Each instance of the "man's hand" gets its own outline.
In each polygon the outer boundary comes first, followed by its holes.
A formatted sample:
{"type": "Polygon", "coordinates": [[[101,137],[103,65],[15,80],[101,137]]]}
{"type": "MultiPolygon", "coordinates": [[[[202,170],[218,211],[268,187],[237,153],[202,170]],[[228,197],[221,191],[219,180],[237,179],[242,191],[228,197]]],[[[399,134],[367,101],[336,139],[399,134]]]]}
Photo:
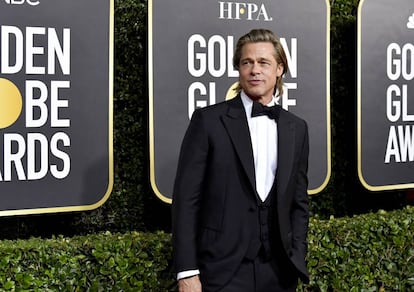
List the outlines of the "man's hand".
{"type": "Polygon", "coordinates": [[[178,284],[179,292],[202,292],[202,289],[200,280],[198,275],[196,275],[191,277],[180,279],[178,282],[178,284]]]}

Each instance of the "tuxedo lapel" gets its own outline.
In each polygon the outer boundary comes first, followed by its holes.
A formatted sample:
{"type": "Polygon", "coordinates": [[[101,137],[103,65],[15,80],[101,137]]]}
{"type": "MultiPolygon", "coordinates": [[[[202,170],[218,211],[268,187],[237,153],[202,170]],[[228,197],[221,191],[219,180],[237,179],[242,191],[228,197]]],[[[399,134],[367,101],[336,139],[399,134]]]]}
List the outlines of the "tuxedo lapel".
{"type": "Polygon", "coordinates": [[[254,190],[255,188],[255,180],[254,161],[249,130],[244,107],[239,95],[228,103],[229,107],[227,115],[223,116],[222,119],[224,125],[230,137],[237,154],[240,160],[244,170],[248,177],[251,185],[254,190]]]}
{"type": "Polygon", "coordinates": [[[277,190],[280,195],[284,193],[291,174],[294,156],[295,134],[295,124],[286,120],[282,112],[278,122],[278,164],[276,178],[277,190]]]}
{"type": "MultiPolygon", "coordinates": [[[[234,147],[243,167],[249,179],[251,185],[253,189],[256,189],[255,184],[255,180],[254,161],[249,130],[244,107],[239,96],[227,103],[229,107],[227,115],[223,116],[222,119],[224,125],[232,141],[234,147]]],[[[295,133],[295,125],[287,119],[285,115],[281,112],[278,122],[278,167],[276,175],[276,184],[278,193],[283,194],[285,191],[291,174],[294,157],[295,133]],[[284,171],[279,171],[281,169],[284,171]]]]}

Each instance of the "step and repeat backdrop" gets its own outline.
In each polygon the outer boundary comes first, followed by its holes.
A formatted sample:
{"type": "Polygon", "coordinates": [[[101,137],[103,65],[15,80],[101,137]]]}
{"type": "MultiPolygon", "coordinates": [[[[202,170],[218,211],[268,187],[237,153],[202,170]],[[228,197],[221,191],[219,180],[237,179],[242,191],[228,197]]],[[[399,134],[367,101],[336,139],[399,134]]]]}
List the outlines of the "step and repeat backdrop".
{"type": "Polygon", "coordinates": [[[150,167],[152,188],[158,197],[166,202],[171,202],[172,192],[180,145],[192,114],[196,108],[208,106],[234,97],[233,88],[237,85],[238,73],[231,65],[236,42],[240,37],[254,28],[264,28],[269,29],[279,36],[287,54],[290,69],[285,78],[285,91],[279,102],[283,108],[300,116],[308,122],[310,138],[309,193],[314,194],[323,189],[329,181],[331,165],[330,100],[330,43],[329,39],[330,27],[330,11],[329,2],[324,0],[269,0],[245,2],[231,2],[211,0],[196,0],[172,1],[150,0],[148,15],[148,51],[150,146],[150,167]]]}
{"type": "Polygon", "coordinates": [[[363,185],[369,190],[376,191],[395,189],[414,188],[414,43],[414,3],[410,0],[389,1],[385,0],[361,0],[359,6],[358,39],[358,174],[363,185]]]}
{"type": "Polygon", "coordinates": [[[98,207],[104,203],[110,194],[113,183],[112,125],[113,19],[113,0],[68,1],[64,0],[1,0],[0,5],[0,216],[23,214],[86,210],[98,207]]]}
{"type": "MultiPolygon", "coordinates": [[[[113,0],[68,1],[22,0],[3,0],[0,6],[0,216],[94,209],[103,204],[109,196],[113,185],[112,113],[113,43],[113,0]]],[[[317,194],[327,185],[331,172],[330,76],[330,9],[328,0],[269,0],[246,2],[232,2],[205,0],[162,1],[150,0],[148,4],[148,60],[150,179],[155,194],[164,202],[171,202],[172,192],[180,145],[193,111],[234,97],[233,88],[237,85],[238,73],[231,64],[237,39],[254,28],[268,28],[280,37],[287,54],[290,69],[285,78],[285,91],[279,102],[283,108],[300,116],[308,122],[310,138],[309,194],[317,194]]],[[[375,191],[414,188],[414,103],[413,99],[414,57],[414,7],[409,0],[393,1],[391,10],[388,0],[360,0],[358,14],[358,73],[357,77],[358,97],[357,145],[358,155],[358,172],[361,182],[367,189],[375,191]]]]}

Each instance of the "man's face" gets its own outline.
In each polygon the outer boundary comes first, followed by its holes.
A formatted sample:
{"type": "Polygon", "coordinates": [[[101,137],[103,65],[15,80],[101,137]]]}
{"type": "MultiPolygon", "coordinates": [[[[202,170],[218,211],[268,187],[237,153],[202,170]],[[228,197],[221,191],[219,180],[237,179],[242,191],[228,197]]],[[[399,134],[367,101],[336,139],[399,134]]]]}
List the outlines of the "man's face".
{"type": "Polygon", "coordinates": [[[281,76],[283,72],[283,65],[276,62],[274,55],[274,48],[272,43],[268,42],[258,42],[256,43],[249,43],[243,46],[241,53],[241,57],[239,67],[239,82],[244,91],[252,100],[256,100],[265,104],[269,103],[273,94],[277,77],[281,76]]]}

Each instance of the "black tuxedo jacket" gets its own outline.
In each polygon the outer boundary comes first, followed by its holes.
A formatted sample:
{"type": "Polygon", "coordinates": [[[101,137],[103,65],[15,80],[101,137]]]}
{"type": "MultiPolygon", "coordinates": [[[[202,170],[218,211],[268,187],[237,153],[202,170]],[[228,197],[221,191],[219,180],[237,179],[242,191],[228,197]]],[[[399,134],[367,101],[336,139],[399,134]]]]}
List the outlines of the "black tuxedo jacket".
{"type": "MultiPolygon", "coordinates": [[[[246,254],[251,238],[251,225],[257,220],[255,210],[257,206],[255,183],[254,161],[249,130],[245,111],[241,98],[238,96],[231,100],[204,108],[195,111],[182,143],[174,189],[172,210],[174,259],[176,271],[200,269],[204,286],[215,290],[224,285],[231,278],[246,254]]],[[[307,125],[303,120],[282,109],[278,122],[278,159],[276,177],[276,197],[279,229],[284,251],[296,269],[301,280],[307,283],[308,275],[305,260],[307,248],[308,211],[307,178],[308,156],[309,149],[307,125]]]]}

